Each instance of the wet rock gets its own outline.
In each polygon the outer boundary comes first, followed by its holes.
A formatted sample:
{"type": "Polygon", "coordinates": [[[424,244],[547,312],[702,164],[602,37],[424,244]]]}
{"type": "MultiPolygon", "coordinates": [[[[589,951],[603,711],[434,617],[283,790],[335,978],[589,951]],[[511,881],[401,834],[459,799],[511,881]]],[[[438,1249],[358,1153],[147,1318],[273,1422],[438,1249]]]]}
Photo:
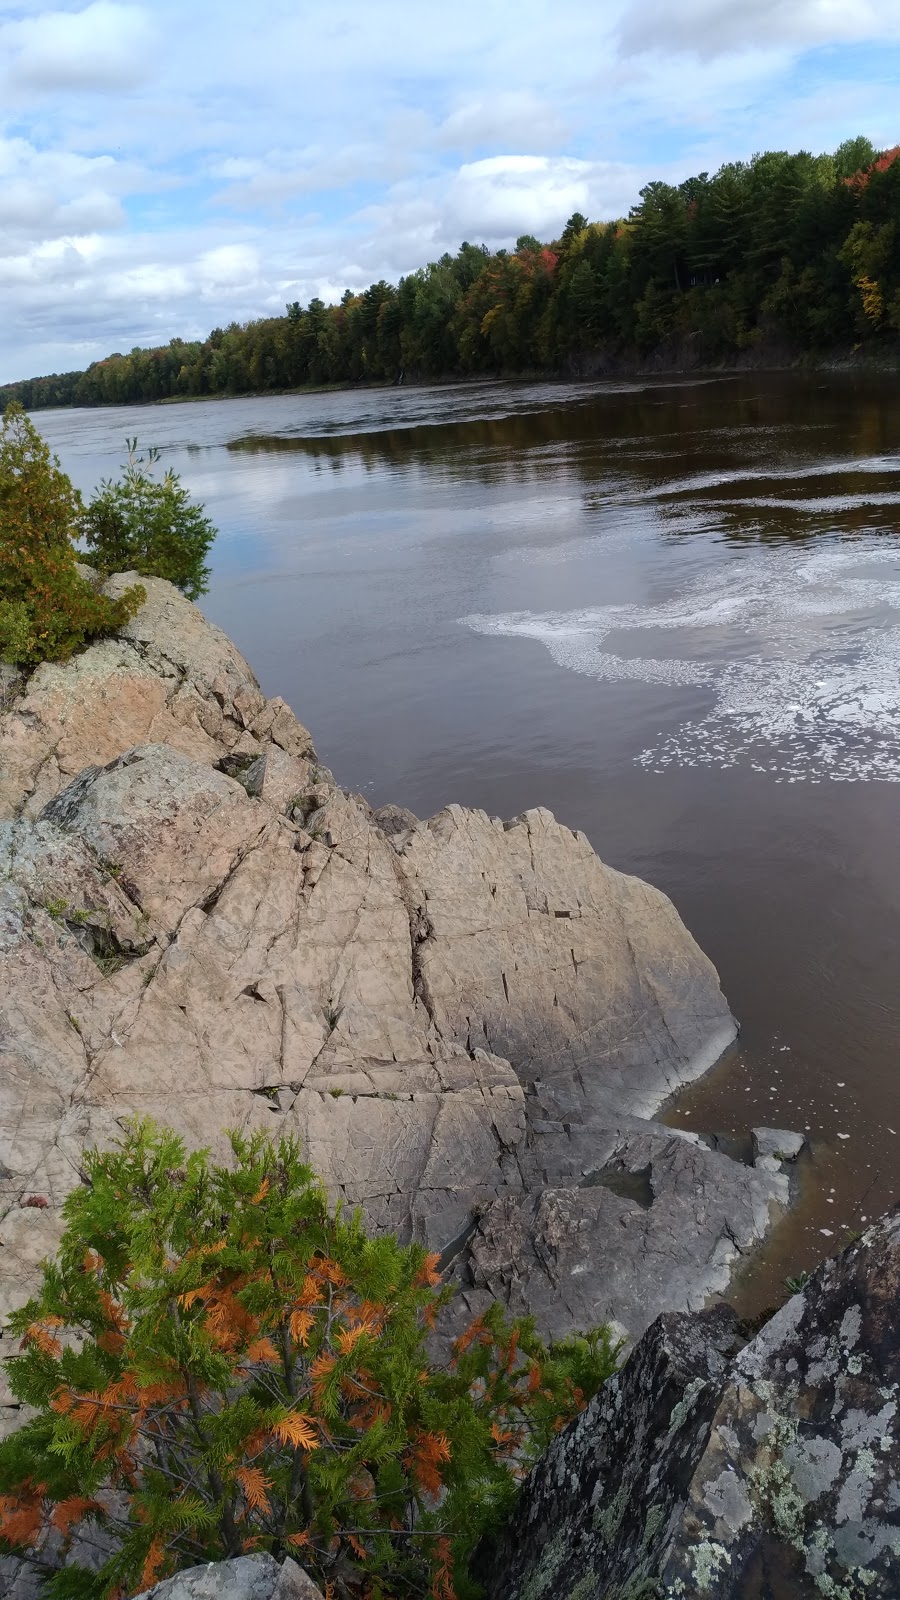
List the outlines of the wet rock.
{"type": "Polygon", "coordinates": [[[469,1272],[475,1287],[461,1284],[459,1319],[478,1313],[491,1298],[502,1298],[514,1312],[532,1313],[554,1337],[611,1319],[637,1338],[661,1307],[699,1309],[709,1295],[726,1289],[735,1261],[749,1251],[765,1230],[772,1202],[788,1203],[788,1181],[778,1174],[750,1173],[729,1158],[681,1138],[670,1130],[636,1122],[631,1129],[602,1127],[594,1123],[561,1138],[551,1133],[533,1141],[524,1160],[525,1194],[498,1198],[479,1218],[469,1246],[469,1272]],[[554,1184],[546,1165],[560,1147],[580,1149],[581,1173],[560,1175],[554,1184]]]}
{"type": "Polygon", "coordinates": [[[900,1280],[900,1213],[898,1207],[844,1254],[828,1263],[734,1356],[735,1325],[727,1312],[658,1319],[635,1349],[622,1372],[557,1439],[528,1478],[515,1516],[502,1536],[480,1554],[481,1573],[491,1600],[573,1600],[594,1595],[615,1600],[651,1593],[667,1600],[759,1600],[760,1596],[894,1599],[900,1591],[900,1353],[896,1317],[900,1280]]]}
{"type": "Polygon", "coordinates": [[[806,1144],[806,1139],[803,1134],[782,1129],[756,1128],[752,1130],[753,1159],[757,1165],[762,1160],[769,1159],[779,1162],[789,1162],[795,1160],[806,1144]]]}

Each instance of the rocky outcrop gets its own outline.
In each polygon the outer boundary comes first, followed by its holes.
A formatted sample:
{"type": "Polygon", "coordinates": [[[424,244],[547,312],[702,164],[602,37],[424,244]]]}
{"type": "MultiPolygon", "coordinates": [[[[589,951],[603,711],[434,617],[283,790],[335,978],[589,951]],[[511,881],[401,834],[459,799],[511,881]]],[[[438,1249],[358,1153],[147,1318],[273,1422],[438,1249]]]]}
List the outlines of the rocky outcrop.
{"type": "Polygon", "coordinates": [[[268,1554],[256,1554],[186,1570],[144,1592],[136,1600],[322,1600],[321,1591],[305,1571],[289,1558],[281,1566],[268,1554]]]}
{"type": "Polygon", "coordinates": [[[622,1371],[555,1442],[531,1474],[512,1522],[503,1536],[481,1555],[481,1575],[490,1600],[629,1600],[652,1595],[662,1600],[802,1600],[803,1595],[834,1600],[893,1600],[900,1591],[900,1343],[896,1327],[900,1289],[900,1207],[840,1257],[830,1261],[741,1350],[733,1314],[723,1308],[697,1316],[663,1315],[642,1338],[622,1371]]]}
{"type": "Polygon", "coordinates": [[[493,1295],[534,1311],[550,1332],[610,1316],[636,1337],[659,1309],[692,1307],[727,1282],[731,1262],[765,1232],[771,1206],[788,1198],[784,1174],[740,1166],[697,1140],[645,1120],[672,1090],[704,1070],[736,1033],[714,971],[662,893],[602,865],[585,839],[536,809],[508,824],[453,805],[425,824],[398,806],[374,813],[319,766],[308,735],[282,701],[266,701],[239,652],[167,584],[147,579],[148,602],[123,632],[63,666],[39,667],[0,717],[0,1023],[0,1311],[24,1296],[57,1236],[59,1204],[79,1178],[84,1143],[111,1140],[126,1117],[141,1111],[173,1125],[193,1144],[215,1144],[227,1126],[297,1132],[334,1195],[363,1206],[371,1223],[425,1239],[454,1265],[462,1287],[461,1314],[493,1295]]]}
{"type": "Polygon", "coordinates": [[[136,581],[144,586],[147,601],[118,637],[98,642],[65,664],[45,663],[37,668],[17,697],[15,679],[0,680],[0,818],[36,817],[44,805],[88,765],[108,763],[132,745],[163,742],[201,761],[213,762],[224,756],[252,758],[273,745],[299,757],[311,749],[312,740],[281,699],[266,701],[250,669],[231,641],[168,583],[130,573],[110,579],[104,591],[115,598],[136,581]]]}

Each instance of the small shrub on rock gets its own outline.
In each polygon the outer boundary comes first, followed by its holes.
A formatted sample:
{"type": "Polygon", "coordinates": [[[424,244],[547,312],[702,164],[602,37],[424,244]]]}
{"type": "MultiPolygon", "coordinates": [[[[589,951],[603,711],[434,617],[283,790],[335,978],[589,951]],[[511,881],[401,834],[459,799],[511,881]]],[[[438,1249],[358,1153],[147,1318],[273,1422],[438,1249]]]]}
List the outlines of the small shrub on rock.
{"type": "Polygon", "coordinates": [[[193,503],[177,474],[167,471],[159,480],[151,474],[159,453],[151,448],[146,457],[137,455],[137,439],[127,440],[128,456],[120,481],[105,480],[87,507],[83,522],[83,535],[97,565],[107,573],[134,570],[144,575],[168,579],[193,601],[207,590],[209,574],[206,557],[217,531],[200,506],[193,503]]]}
{"type": "Polygon", "coordinates": [[[72,540],[82,512],[80,496],[21,407],[14,404],[7,408],[0,429],[0,660],[23,665],[65,659],[91,639],[116,631],[134,614],[145,595],[137,586],[115,601],[99,593],[77,572],[77,553],[72,540]]]}
{"type": "Polygon", "coordinates": [[[46,1266],[41,1293],[11,1320],[22,1346],[6,1366],[12,1391],[35,1415],[0,1446],[0,1548],[24,1554],[46,1574],[45,1594],[55,1600],[106,1600],[131,1595],[178,1569],[255,1550],[298,1557],[335,1600],[451,1600],[476,1593],[467,1576],[468,1557],[480,1535],[508,1513],[519,1479],[559,1427],[572,1417],[615,1369],[617,1353],[604,1329],[546,1348],[528,1320],[509,1321],[496,1306],[458,1338],[446,1368],[429,1359],[428,1339],[451,1291],[441,1286],[437,1257],[387,1236],[369,1238],[358,1216],[332,1209],[294,1141],[231,1135],[232,1162],[215,1166],[204,1151],[187,1156],[175,1135],[137,1122],[112,1153],[84,1155],[86,1183],[65,1202],[66,1228],[56,1261],[46,1266]],[[105,1553],[93,1566],[78,1555],[91,1542],[105,1553]]]}

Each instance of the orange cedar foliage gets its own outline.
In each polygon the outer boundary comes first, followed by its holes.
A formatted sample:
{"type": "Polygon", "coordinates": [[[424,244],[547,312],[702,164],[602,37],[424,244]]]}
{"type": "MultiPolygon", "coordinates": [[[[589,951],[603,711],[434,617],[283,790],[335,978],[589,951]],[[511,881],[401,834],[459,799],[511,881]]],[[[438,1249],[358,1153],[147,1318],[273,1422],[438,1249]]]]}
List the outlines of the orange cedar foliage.
{"type": "Polygon", "coordinates": [[[207,1303],[206,1328],[211,1338],[218,1348],[225,1350],[233,1349],[245,1340],[254,1338],[258,1331],[258,1322],[245,1309],[230,1290],[221,1290],[207,1303]]]}
{"type": "Polygon", "coordinates": [[[441,1281],[441,1274],[437,1267],[440,1261],[440,1254],[435,1252],[427,1255],[425,1260],[414,1280],[415,1287],[424,1286],[436,1287],[441,1281]]]}
{"type": "Polygon", "coordinates": [[[436,1567],[430,1592],[431,1600],[456,1600],[456,1594],[453,1582],[453,1561],[450,1541],[444,1537],[436,1540],[436,1567]]]}
{"type": "Polygon", "coordinates": [[[270,1181],[267,1176],[263,1181],[259,1188],[252,1198],[251,1204],[256,1205],[260,1204],[270,1191],[270,1181]]]}
{"type": "Polygon", "coordinates": [[[262,1337],[253,1341],[247,1348],[244,1354],[244,1361],[251,1363],[276,1362],[280,1359],[278,1351],[269,1337],[262,1337]]]}
{"type": "Polygon", "coordinates": [[[476,1340],[482,1343],[492,1343],[492,1335],[485,1329],[482,1317],[477,1317],[463,1333],[454,1341],[453,1348],[454,1355],[458,1356],[466,1352],[476,1340]]]}
{"type": "Polygon", "coordinates": [[[352,1549],[359,1559],[366,1560],[368,1553],[359,1538],[352,1534],[348,1534],[348,1541],[352,1549]]]}
{"type": "Polygon", "coordinates": [[[311,1535],[308,1529],[305,1531],[291,1534],[287,1536],[286,1542],[296,1548],[302,1548],[306,1546],[310,1543],[311,1535]]]}
{"type": "Polygon", "coordinates": [[[314,1401],[317,1406],[321,1405],[330,1375],[335,1365],[336,1358],[332,1355],[327,1353],[321,1353],[312,1363],[310,1370],[312,1382],[312,1390],[314,1401]]]}
{"type": "Polygon", "coordinates": [[[383,1325],[384,1317],[382,1308],[365,1304],[360,1309],[358,1320],[337,1331],[337,1342],[342,1354],[348,1354],[363,1336],[377,1333],[383,1325]]]}
{"type": "Polygon", "coordinates": [[[347,1286],[349,1279],[339,1264],[326,1257],[322,1257],[317,1260],[315,1269],[320,1276],[337,1288],[347,1286]]]}
{"type": "Polygon", "coordinates": [[[20,1343],[20,1348],[24,1349],[30,1344],[34,1344],[44,1354],[57,1358],[61,1353],[62,1347],[59,1341],[48,1331],[48,1327],[62,1326],[62,1319],[55,1317],[50,1317],[45,1319],[44,1323],[32,1323],[20,1343]]]}
{"type": "Polygon", "coordinates": [[[291,1339],[302,1346],[306,1345],[310,1333],[315,1323],[315,1314],[307,1309],[296,1309],[290,1314],[289,1327],[291,1339]]]}
{"type": "Polygon", "coordinates": [[[162,1539],[157,1537],[152,1542],[146,1556],[140,1580],[141,1589],[145,1589],[153,1586],[158,1578],[163,1563],[165,1551],[162,1539]]]}
{"type": "Polygon", "coordinates": [[[249,1466],[237,1468],[235,1476],[242,1489],[249,1508],[255,1510],[259,1510],[266,1514],[270,1513],[271,1505],[266,1490],[271,1487],[271,1480],[266,1478],[261,1468],[249,1466]]]}
{"type": "Polygon", "coordinates": [[[441,1463],[449,1461],[451,1453],[449,1442],[444,1434],[433,1434],[418,1429],[412,1447],[406,1456],[407,1465],[426,1494],[436,1497],[444,1485],[440,1469],[441,1463]]]}
{"type": "Polygon", "coordinates": [[[122,1305],[121,1307],[106,1290],[100,1288],[98,1297],[104,1312],[113,1330],[120,1333],[128,1330],[131,1325],[122,1305]]]}
{"type": "Polygon", "coordinates": [[[323,1296],[321,1287],[315,1274],[310,1273],[305,1278],[299,1294],[296,1298],[295,1304],[300,1307],[312,1306],[322,1302],[323,1296]]]}
{"type": "Polygon", "coordinates": [[[51,1526],[65,1537],[73,1526],[85,1518],[89,1512],[99,1509],[99,1502],[90,1498],[72,1496],[58,1504],[51,1513],[50,1520],[51,1526]]]}
{"type": "Polygon", "coordinates": [[[99,1335],[96,1340],[97,1346],[108,1354],[119,1354],[124,1347],[126,1342],[124,1335],[113,1330],[107,1330],[99,1335]]]}
{"type": "Polygon", "coordinates": [[[13,1546],[29,1546],[33,1544],[40,1530],[42,1522],[42,1497],[44,1486],[26,1483],[18,1494],[0,1496],[0,1536],[13,1546]]]}
{"type": "Polygon", "coordinates": [[[319,1443],[312,1420],[303,1413],[294,1412],[272,1425],[271,1434],[281,1443],[310,1451],[318,1447],[319,1443]]]}

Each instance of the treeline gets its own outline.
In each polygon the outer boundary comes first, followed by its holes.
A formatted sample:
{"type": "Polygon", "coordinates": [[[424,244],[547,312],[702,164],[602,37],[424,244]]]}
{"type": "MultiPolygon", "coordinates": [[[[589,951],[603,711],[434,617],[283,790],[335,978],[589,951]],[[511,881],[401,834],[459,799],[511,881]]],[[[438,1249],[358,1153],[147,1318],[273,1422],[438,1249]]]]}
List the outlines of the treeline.
{"type": "Polygon", "coordinates": [[[576,213],[553,243],[522,235],[512,252],[467,244],[392,285],[380,280],[361,293],[346,292],[338,305],[292,303],[284,315],[216,329],[202,343],[174,339],[166,346],[112,355],[82,371],[9,384],[0,394],[33,409],[50,406],[119,404],[179,397],[276,391],[309,385],[585,369],[600,358],[624,362],[658,356],[677,362],[707,364],[736,358],[754,347],[780,345],[798,353],[893,345],[900,334],[900,146],[878,153],[865,137],[845,141],[833,155],[769,152],[678,184],[651,182],[624,221],[591,223],[576,213]]]}

